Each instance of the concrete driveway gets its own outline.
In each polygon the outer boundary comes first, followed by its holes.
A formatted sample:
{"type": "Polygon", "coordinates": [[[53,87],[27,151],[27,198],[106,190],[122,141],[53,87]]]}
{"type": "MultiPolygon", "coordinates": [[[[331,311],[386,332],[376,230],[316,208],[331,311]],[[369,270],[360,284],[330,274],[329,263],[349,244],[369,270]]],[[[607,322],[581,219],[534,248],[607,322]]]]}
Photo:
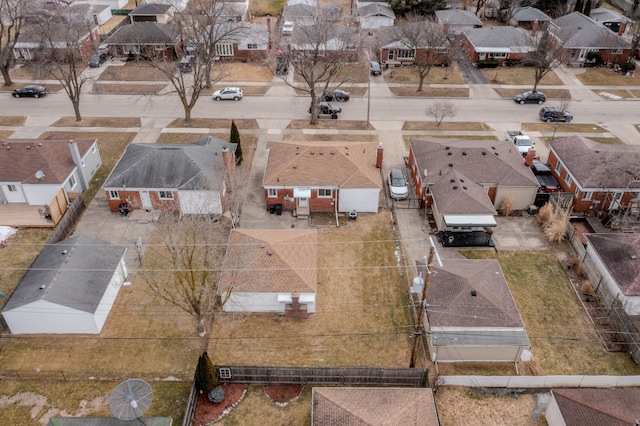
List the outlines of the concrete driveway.
{"type": "Polygon", "coordinates": [[[518,216],[508,217],[496,216],[495,218],[498,226],[495,229],[492,237],[496,250],[547,250],[549,246],[534,216],[518,216]]]}

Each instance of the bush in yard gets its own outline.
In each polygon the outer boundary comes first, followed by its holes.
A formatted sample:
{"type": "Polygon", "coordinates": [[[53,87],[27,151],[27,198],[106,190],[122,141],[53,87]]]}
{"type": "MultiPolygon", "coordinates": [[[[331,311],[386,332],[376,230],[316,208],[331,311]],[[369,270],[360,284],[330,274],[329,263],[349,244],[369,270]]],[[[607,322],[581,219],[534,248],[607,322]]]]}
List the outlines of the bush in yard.
{"type": "Polygon", "coordinates": [[[569,222],[569,217],[570,209],[566,209],[558,208],[557,211],[553,211],[553,215],[544,228],[543,232],[545,236],[548,241],[554,243],[558,243],[563,241],[566,235],[569,222]]]}
{"type": "Polygon", "coordinates": [[[509,195],[505,195],[502,201],[499,209],[499,213],[503,216],[508,216],[512,213],[513,203],[513,197],[509,195]]]}
{"type": "Polygon", "coordinates": [[[500,64],[500,62],[496,60],[478,60],[476,64],[478,68],[482,69],[485,68],[497,68],[500,64]]]}
{"type": "Polygon", "coordinates": [[[594,294],[594,290],[592,285],[590,281],[586,279],[582,281],[581,288],[580,290],[584,293],[593,295],[594,294]]]}
{"type": "Polygon", "coordinates": [[[551,204],[552,203],[546,203],[545,205],[540,208],[538,212],[537,219],[538,223],[542,225],[546,224],[549,221],[553,214],[553,208],[551,204]]]}
{"type": "Polygon", "coordinates": [[[223,401],[224,399],[225,392],[223,391],[225,390],[220,387],[216,387],[215,389],[211,390],[208,394],[208,398],[211,402],[215,403],[219,403],[223,401]]]}
{"type": "Polygon", "coordinates": [[[206,392],[210,391],[216,387],[218,383],[218,379],[216,370],[211,361],[206,350],[200,356],[198,362],[196,372],[196,383],[199,389],[206,392]]]}
{"type": "Polygon", "coordinates": [[[236,158],[236,164],[240,164],[242,161],[242,151],[240,141],[240,137],[239,132],[236,125],[234,121],[232,120],[230,133],[230,137],[229,142],[237,144],[236,153],[235,152],[236,158]]]}

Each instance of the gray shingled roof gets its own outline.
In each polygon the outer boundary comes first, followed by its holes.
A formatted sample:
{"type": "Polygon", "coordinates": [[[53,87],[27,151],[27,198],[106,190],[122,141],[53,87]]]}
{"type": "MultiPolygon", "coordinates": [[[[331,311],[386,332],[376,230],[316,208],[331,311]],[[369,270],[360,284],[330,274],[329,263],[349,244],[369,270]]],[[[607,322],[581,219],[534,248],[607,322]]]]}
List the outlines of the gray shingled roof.
{"type": "Polygon", "coordinates": [[[397,18],[391,7],[387,4],[377,3],[369,4],[365,6],[360,8],[358,13],[362,17],[380,16],[384,16],[392,18],[397,18]]]}
{"type": "Polygon", "coordinates": [[[451,25],[467,25],[482,26],[482,22],[473,12],[468,10],[453,9],[435,10],[435,15],[440,23],[445,23],[447,22],[451,25]]]}
{"type": "Polygon", "coordinates": [[[553,141],[549,144],[552,150],[570,172],[574,180],[578,182],[582,189],[586,190],[595,189],[626,189],[635,176],[640,176],[640,146],[624,144],[602,144],[581,136],[575,135],[553,141]]]}
{"type": "Polygon", "coordinates": [[[595,8],[590,11],[590,17],[598,22],[633,22],[632,20],[612,10],[605,8],[595,8]]]}
{"type": "MultiPolygon", "coordinates": [[[[112,417],[51,417],[47,426],[130,426],[136,423],[129,420],[122,420],[112,417]]],[[[150,426],[171,426],[174,420],[170,417],[141,417],[137,423],[141,425],[150,426]]]]}
{"type": "Polygon", "coordinates": [[[613,277],[621,291],[627,296],[640,296],[640,234],[634,233],[599,233],[597,234],[586,234],[589,243],[608,270],[609,274],[613,277]]]}
{"type": "Polygon", "coordinates": [[[475,48],[508,48],[513,51],[524,52],[534,51],[535,44],[532,40],[528,32],[522,29],[509,26],[491,26],[493,27],[466,29],[463,32],[475,48]]]}
{"type": "Polygon", "coordinates": [[[448,214],[484,214],[493,215],[497,214],[492,202],[486,193],[483,186],[474,182],[466,176],[454,168],[450,168],[444,171],[440,179],[435,183],[430,185],[430,189],[437,206],[438,212],[443,215],[448,214]]]}
{"type": "Polygon", "coordinates": [[[147,4],[142,4],[132,10],[129,15],[139,16],[158,15],[162,15],[167,13],[173,6],[169,4],[145,3],[147,4]]]}
{"type": "Polygon", "coordinates": [[[512,18],[518,22],[533,22],[537,20],[539,22],[547,22],[551,21],[551,18],[539,9],[529,6],[517,8],[513,14],[512,18]]]}
{"type": "Polygon", "coordinates": [[[561,41],[564,48],[572,48],[613,49],[618,48],[629,49],[631,44],[610,30],[600,23],[591,18],[586,16],[579,12],[574,12],[553,20],[549,30],[561,41]]]}
{"type": "Polygon", "coordinates": [[[46,245],[38,255],[5,305],[2,311],[8,311],[38,301],[44,301],[77,310],[91,313],[95,312],[118,265],[127,248],[118,246],[83,235],[79,235],[53,245],[46,245]]]}
{"type": "Polygon", "coordinates": [[[190,190],[218,190],[222,188],[225,172],[221,151],[226,147],[231,153],[235,152],[237,145],[210,136],[191,144],[130,144],[121,158],[103,185],[103,190],[121,189],[125,184],[127,188],[138,189],[167,189],[190,190]]]}
{"type": "Polygon", "coordinates": [[[299,3],[300,4],[288,5],[286,6],[283,15],[286,20],[291,21],[297,17],[310,17],[314,18],[318,16],[318,10],[317,6],[315,6],[299,3]]]}
{"type": "Polygon", "coordinates": [[[596,425],[619,426],[629,426],[634,424],[640,416],[638,406],[640,399],[640,388],[609,388],[605,389],[584,388],[580,389],[553,389],[552,393],[566,425],[596,425]]]}
{"type": "Polygon", "coordinates": [[[358,425],[360,426],[371,425],[434,426],[439,425],[432,389],[345,387],[313,387],[313,414],[312,425],[317,426],[358,425]]]}
{"type": "Polygon", "coordinates": [[[165,24],[153,22],[137,22],[132,24],[124,25],[118,29],[112,36],[105,40],[104,44],[167,44],[171,45],[176,44],[179,40],[179,30],[177,25],[171,24],[165,24]]]}

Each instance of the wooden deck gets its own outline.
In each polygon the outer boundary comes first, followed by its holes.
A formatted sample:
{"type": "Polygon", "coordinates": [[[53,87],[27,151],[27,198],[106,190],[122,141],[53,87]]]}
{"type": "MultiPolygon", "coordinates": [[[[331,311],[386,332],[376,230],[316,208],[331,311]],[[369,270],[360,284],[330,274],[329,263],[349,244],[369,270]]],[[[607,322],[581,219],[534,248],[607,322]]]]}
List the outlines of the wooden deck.
{"type": "Polygon", "coordinates": [[[0,226],[28,227],[55,228],[54,222],[46,220],[39,212],[39,210],[44,208],[41,206],[31,206],[27,204],[17,203],[11,203],[9,204],[0,204],[0,226]]]}

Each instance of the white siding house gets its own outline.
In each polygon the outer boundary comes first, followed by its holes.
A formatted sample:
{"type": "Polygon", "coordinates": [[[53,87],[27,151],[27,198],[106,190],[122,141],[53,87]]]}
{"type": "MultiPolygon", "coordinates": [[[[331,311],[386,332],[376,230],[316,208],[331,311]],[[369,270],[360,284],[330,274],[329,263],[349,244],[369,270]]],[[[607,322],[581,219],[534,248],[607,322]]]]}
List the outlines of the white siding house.
{"type": "Polygon", "coordinates": [[[120,289],[128,274],[124,260],[126,248],[117,246],[85,236],[80,235],[56,244],[45,246],[12,294],[2,310],[2,314],[12,334],[67,334],[71,333],[92,334],[100,334],[120,289]]]}

